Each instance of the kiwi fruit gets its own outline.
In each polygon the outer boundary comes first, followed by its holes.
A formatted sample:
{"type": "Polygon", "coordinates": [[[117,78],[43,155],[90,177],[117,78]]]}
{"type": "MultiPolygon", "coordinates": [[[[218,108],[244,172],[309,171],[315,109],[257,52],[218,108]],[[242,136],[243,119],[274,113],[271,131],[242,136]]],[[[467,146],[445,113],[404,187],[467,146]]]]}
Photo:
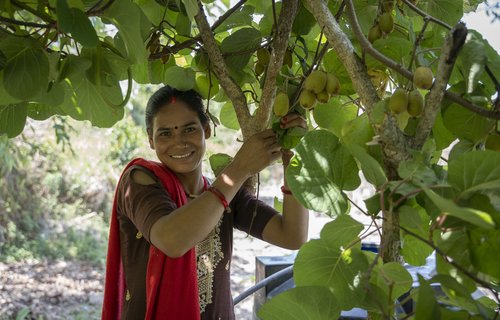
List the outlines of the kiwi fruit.
{"type": "Polygon", "coordinates": [[[379,17],[378,24],[379,27],[382,32],[387,34],[392,32],[394,28],[394,21],[392,16],[391,13],[387,12],[385,13],[384,13],[379,17]]]}
{"type": "Polygon", "coordinates": [[[338,79],[335,75],[331,73],[327,73],[327,77],[326,88],[327,93],[331,95],[338,94],[340,90],[340,83],[338,79]]]}
{"type": "Polygon", "coordinates": [[[382,32],[379,27],[378,24],[375,24],[375,25],[371,27],[368,33],[368,40],[371,44],[372,43],[381,38],[382,34],[382,32]]]}
{"type": "Polygon", "coordinates": [[[421,66],[416,68],[413,77],[413,83],[417,88],[429,90],[430,89],[433,83],[433,74],[431,68],[421,66]]]}
{"type": "Polygon", "coordinates": [[[413,89],[408,95],[408,101],[407,110],[408,114],[414,117],[418,117],[422,114],[424,106],[424,99],[422,95],[418,89],[413,89]]]}
{"type": "Polygon", "coordinates": [[[323,91],[317,94],[316,95],[316,100],[321,103],[326,103],[328,102],[330,98],[329,93],[325,90],[323,90],[323,91]]]}
{"type": "Polygon", "coordinates": [[[407,110],[408,100],[408,96],[406,91],[402,88],[397,88],[392,95],[389,100],[389,107],[392,112],[396,114],[399,114],[407,110]]]}
{"type": "Polygon", "coordinates": [[[254,70],[256,75],[259,76],[265,71],[265,65],[259,61],[257,61],[255,65],[255,66],[254,70]]]}
{"type": "Polygon", "coordinates": [[[327,82],[327,75],[324,71],[318,70],[314,70],[316,71],[311,72],[304,82],[304,89],[307,90],[311,91],[316,94],[317,94],[324,90],[327,82]]]}
{"type": "Polygon", "coordinates": [[[286,115],[288,113],[289,109],[289,100],[288,95],[284,92],[278,92],[274,101],[273,107],[273,111],[276,116],[278,117],[282,117],[286,115]]]}
{"type": "Polygon", "coordinates": [[[307,90],[302,90],[299,96],[299,104],[305,109],[309,109],[313,108],[316,103],[316,96],[313,91],[307,90]]]}
{"type": "Polygon", "coordinates": [[[262,63],[265,66],[269,64],[270,58],[270,52],[265,48],[261,48],[257,50],[257,57],[258,61],[262,63]]]}

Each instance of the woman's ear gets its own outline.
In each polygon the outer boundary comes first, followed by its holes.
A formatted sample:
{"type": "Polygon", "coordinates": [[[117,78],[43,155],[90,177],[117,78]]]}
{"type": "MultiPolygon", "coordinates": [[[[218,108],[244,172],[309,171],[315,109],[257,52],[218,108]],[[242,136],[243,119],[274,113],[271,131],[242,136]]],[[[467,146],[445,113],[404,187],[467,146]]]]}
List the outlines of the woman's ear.
{"type": "Polygon", "coordinates": [[[204,125],[205,139],[207,139],[211,137],[211,128],[209,122],[206,122],[208,123],[204,125]]]}
{"type": "Polygon", "coordinates": [[[150,146],[150,147],[153,151],[155,148],[154,149],[154,144],[152,135],[148,132],[148,139],[150,146]]]}

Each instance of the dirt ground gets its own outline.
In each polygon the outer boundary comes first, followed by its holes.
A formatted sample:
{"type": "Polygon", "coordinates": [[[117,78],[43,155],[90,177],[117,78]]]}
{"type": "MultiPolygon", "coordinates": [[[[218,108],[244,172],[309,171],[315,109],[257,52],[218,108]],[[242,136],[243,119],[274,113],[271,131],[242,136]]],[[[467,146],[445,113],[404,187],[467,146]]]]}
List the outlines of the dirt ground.
{"type": "MultiPolygon", "coordinates": [[[[100,313],[102,302],[102,293],[104,280],[103,269],[85,263],[60,261],[55,263],[41,262],[30,262],[10,264],[0,264],[0,320],[15,319],[24,312],[28,313],[25,319],[83,319],[100,319],[100,313]]],[[[292,253],[290,251],[271,246],[259,240],[248,237],[243,232],[235,231],[234,245],[235,249],[232,265],[232,288],[234,297],[254,284],[255,256],[262,255],[284,255],[292,253]]],[[[235,307],[236,319],[251,319],[253,298],[249,297],[235,307]]]]}

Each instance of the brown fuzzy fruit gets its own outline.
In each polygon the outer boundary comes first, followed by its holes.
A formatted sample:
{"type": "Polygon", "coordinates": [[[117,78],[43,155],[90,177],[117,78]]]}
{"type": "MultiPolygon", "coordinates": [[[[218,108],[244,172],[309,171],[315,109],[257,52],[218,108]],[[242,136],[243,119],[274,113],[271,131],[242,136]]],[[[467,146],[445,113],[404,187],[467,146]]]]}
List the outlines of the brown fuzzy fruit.
{"type": "Polygon", "coordinates": [[[389,107],[392,112],[396,114],[402,113],[403,112],[407,110],[408,100],[408,96],[405,90],[401,88],[397,88],[394,92],[392,96],[390,97],[389,102],[389,107]]]}
{"type": "Polygon", "coordinates": [[[331,95],[338,94],[340,90],[340,83],[337,77],[334,75],[330,73],[327,73],[326,91],[331,95]]]}
{"type": "Polygon", "coordinates": [[[316,93],[316,98],[318,102],[323,103],[327,103],[329,101],[330,97],[329,93],[325,90],[323,90],[323,91],[317,94],[316,93]]]}
{"type": "Polygon", "coordinates": [[[394,27],[394,21],[392,16],[391,13],[387,12],[385,13],[383,13],[379,18],[378,25],[380,29],[383,33],[390,33],[393,31],[394,27]]]}
{"type": "Polygon", "coordinates": [[[418,117],[422,114],[424,106],[424,99],[419,90],[417,89],[413,89],[408,95],[408,101],[407,110],[408,114],[414,117],[418,117]]]}
{"type": "Polygon", "coordinates": [[[316,98],[315,94],[311,91],[307,90],[302,90],[299,96],[299,104],[305,109],[309,109],[313,108],[316,103],[316,98]]]}
{"type": "Polygon", "coordinates": [[[288,113],[289,109],[289,100],[288,95],[284,92],[278,92],[276,96],[273,106],[273,110],[274,114],[278,117],[282,117],[286,115],[288,113]]]}
{"type": "Polygon", "coordinates": [[[327,80],[327,76],[325,72],[320,70],[316,70],[312,72],[311,72],[304,82],[304,89],[311,91],[316,94],[324,90],[327,80]]]}
{"type": "Polygon", "coordinates": [[[382,34],[382,33],[378,25],[379,24],[376,24],[370,28],[368,35],[368,40],[371,44],[372,43],[381,38],[382,34]]]}
{"type": "Polygon", "coordinates": [[[433,74],[431,68],[421,66],[416,68],[414,73],[413,80],[414,85],[418,88],[422,89],[426,89],[426,90],[431,88],[433,81],[433,74]]]}

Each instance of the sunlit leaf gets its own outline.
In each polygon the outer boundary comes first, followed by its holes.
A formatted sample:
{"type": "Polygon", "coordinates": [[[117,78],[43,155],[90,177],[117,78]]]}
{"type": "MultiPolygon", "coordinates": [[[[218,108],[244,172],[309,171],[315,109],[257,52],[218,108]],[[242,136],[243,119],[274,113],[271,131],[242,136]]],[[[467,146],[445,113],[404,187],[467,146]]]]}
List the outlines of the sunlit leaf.
{"type": "Polygon", "coordinates": [[[418,275],[419,280],[419,284],[417,300],[415,319],[417,320],[440,319],[440,312],[438,304],[433,290],[428,282],[420,275],[418,275]]]}
{"type": "Polygon", "coordinates": [[[361,146],[353,144],[348,144],[347,147],[349,151],[354,157],[362,171],[364,176],[367,180],[369,182],[375,186],[379,187],[388,181],[384,171],[380,163],[371,156],[361,146]]]}
{"type": "Polygon", "coordinates": [[[195,73],[192,69],[188,68],[184,68],[177,66],[172,66],[165,71],[164,76],[164,83],[165,83],[179,90],[189,90],[194,88],[196,83],[195,80],[195,73]]]}
{"type": "Polygon", "coordinates": [[[332,131],[339,139],[341,136],[341,131],[343,126],[348,122],[355,119],[357,115],[358,108],[354,104],[344,105],[337,99],[330,99],[329,103],[323,104],[317,104],[313,111],[313,116],[315,121],[320,127],[332,131]]]}
{"type": "Polygon", "coordinates": [[[221,124],[230,129],[237,130],[241,129],[240,128],[234,107],[232,103],[228,102],[222,106],[222,107],[220,111],[220,116],[219,116],[221,123],[221,124]]]}
{"type": "Polygon", "coordinates": [[[218,153],[210,156],[209,159],[210,165],[213,172],[215,176],[218,176],[223,169],[232,161],[232,157],[226,154],[218,153]]]}
{"type": "Polygon", "coordinates": [[[95,30],[90,21],[84,12],[77,8],[70,8],[65,0],[57,0],[57,14],[59,26],[64,32],[71,33],[74,39],[81,43],[83,46],[94,47],[98,45],[98,38],[95,30]]]}

